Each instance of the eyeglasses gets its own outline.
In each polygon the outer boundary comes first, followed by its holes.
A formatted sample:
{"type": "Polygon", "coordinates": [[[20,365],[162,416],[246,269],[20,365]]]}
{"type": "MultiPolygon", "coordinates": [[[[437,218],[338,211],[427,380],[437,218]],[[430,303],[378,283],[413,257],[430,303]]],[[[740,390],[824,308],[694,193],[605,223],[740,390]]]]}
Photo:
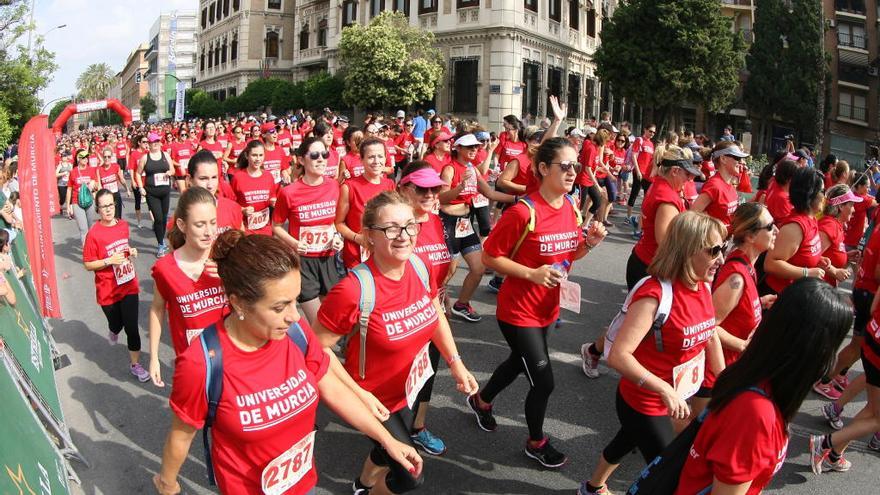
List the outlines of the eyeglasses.
{"type": "Polygon", "coordinates": [[[104,155],[103,158],[108,159],[112,159],[113,157],[113,155],[104,155]]]}
{"type": "Polygon", "coordinates": [[[723,244],[705,248],[705,252],[712,258],[716,258],[724,252],[726,251],[728,246],[727,243],[723,243],[723,244]]]}
{"type": "Polygon", "coordinates": [[[88,155],[79,155],[78,154],[77,159],[88,159],[88,155]]]}
{"type": "Polygon", "coordinates": [[[271,129],[267,131],[265,131],[269,134],[275,134],[277,129],[273,128],[271,129]]]}
{"type": "Polygon", "coordinates": [[[180,136],[181,138],[188,137],[188,134],[185,133],[181,133],[180,136]]]}
{"type": "Polygon", "coordinates": [[[627,141],[624,139],[617,139],[616,142],[620,143],[624,143],[627,141]]]}
{"type": "Polygon", "coordinates": [[[775,225],[775,223],[771,221],[770,223],[764,226],[756,227],[754,230],[758,231],[763,230],[770,232],[774,229],[775,225]]]}
{"type": "Polygon", "coordinates": [[[369,227],[370,230],[382,231],[388,240],[395,240],[401,237],[402,233],[405,231],[409,238],[418,235],[421,229],[421,224],[417,223],[410,223],[402,227],[397,225],[393,225],[384,227],[374,226],[369,227]]]}
{"type": "Polygon", "coordinates": [[[431,122],[434,124],[442,124],[442,121],[440,120],[435,120],[431,122]]]}
{"type": "Polygon", "coordinates": [[[435,195],[439,194],[442,189],[440,186],[430,187],[432,188],[427,188],[415,185],[414,184],[416,193],[420,195],[424,195],[430,192],[431,194],[435,195]]]}
{"type": "Polygon", "coordinates": [[[241,130],[237,130],[233,132],[236,134],[241,134],[245,133],[241,130]]]}
{"type": "Polygon", "coordinates": [[[312,160],[316,160],[320,157],[326,159],[330,156],[330,152],[329,151],[325,151],[321,152],[313,151],[314,152],[309,152],[307,156],[312,160]]]}
{"type": "Polygon", "coordinates": [[[407,126],[407,127],[415,125],[411,122],[408,122],[404,124],[407,126]]]}
{"type": "Polygon", "coordinates": [[[138,142],[141,144],[146,144],[149,142],[146,140],[142,140],[138,142]]]}
{"type": "Polygon", "coordinates": [[[110,204],[98,205],[97,208],[100,209],[109,209],[114,207],[115,205],[115,203],[108,203],[110,204]]]}
{"type": "Polygon", "coordinates": [[[567,172],[573,169],[575,172],[579,172],[581,168],[581,164],[576,161],[566,161],[562,162],[551,162],[551,164],[557,164],[563,172],[567,172]]]}

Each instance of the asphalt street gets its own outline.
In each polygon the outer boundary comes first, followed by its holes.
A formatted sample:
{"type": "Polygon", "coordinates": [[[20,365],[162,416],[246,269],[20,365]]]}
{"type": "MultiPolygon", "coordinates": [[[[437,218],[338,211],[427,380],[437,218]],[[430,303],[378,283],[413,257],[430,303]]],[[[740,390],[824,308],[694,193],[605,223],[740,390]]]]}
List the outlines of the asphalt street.
{"type": "MultiPolygon", "coordinates": [[[[500,427],[493,433],[480,431],[445,368],[441,367],[428,418],[428,428],[447,442],[448,452],[442,457],[425,456],[425,485],[418,493],[441,494],[503,494],[574,493],[580,481],[588,476],[602,448],[615,434],[619,425],[614,411],[614,393],[618,377],[602,365],[603,376],[591,381],[581,372],[580,345],[599,335],[624,301],[624,269],[633,242],[627,228],[613,227],[605,242],[573,267],[571,277],[582,285],[582,313],[563,312],[563,325],[551,333],[551,355],[556,381],[545,425],[555,447],[570,456],[568,464],[558,471],[544,470],[522,453],[527,434],[522,407],[528,384],[523,376],[496,399],[495,412],[500,427]]],[[[161,464],[161,453],[171,416],[167,403],[174,356],[166,330],[160,351],[167,388],[139,383],[129,374],[123,336],[117,346],[108,344],[106,320],[95,300],[93,276],[82,268],[78,234],[74,221],[56,216],[53,221],[59,289],[64,318],[51,321],[54,338],[73,363],[56,374],[71,437],[91,466],[73,464],[83,483],[73,493],[100,494],[128,494],[153,493],[151,478],[161,464]]],[[[811,393],[792,427],[787,461],[766,493],[806,494],[833,493],[877,493],[878,457],[863,441],[855,443],[846,455],[853,464],[851,472],[813,476],[808,465],[807,444],[809,434],[829,431],[819,409],[824,402],[811,393]]],[[[315,455],[320,476],[318,494],[351,494],[350,486],[371,446],[368,440],[322,408],[315,455]]],[[[474,307],[484,318],[476,324],[453,319],[452,326],[463,360],[482,384],[508,353],[495,319],[495,297],[482,286],[476,293],[474,307]]],[[[134,227],[133,203],[126,198],[124,216],[133,226],[131,243],[141,251],[136,263],[141,289],[139,318],[143,345],[147,349],[147,315],[154,289],[149,270],[155,259],[156,244],[151,229],[134,227]]],[[[184,493],[213,493],[206,480],[201,441],[197,435],[180,475],[184,493]]],[[[608,485],[616,493],[624,492],[644,463],[639,455],[629,455],[608,485]]],[[[851,417],[865,404],[864,397],[847,407],[846,416],[851,417]]],[[[460,268],[451,285],[451,294],[456,294],[465,271],[460,268]]],[[[146,366],[148,359],[145,352],[140,361],[146,366]]],[[[619,214],[611,219],[619,224],[622,218],[619,214]]]]}

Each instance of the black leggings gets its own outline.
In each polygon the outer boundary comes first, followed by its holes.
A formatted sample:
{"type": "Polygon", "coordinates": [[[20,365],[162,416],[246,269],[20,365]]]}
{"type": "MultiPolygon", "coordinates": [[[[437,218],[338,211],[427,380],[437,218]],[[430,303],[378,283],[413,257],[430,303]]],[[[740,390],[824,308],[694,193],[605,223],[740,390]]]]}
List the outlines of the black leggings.
{"type": "Polygon", "coordinates": [[[644,191],[644,194],[647,194],[648,189],[650,185],[649,181],[641,179],[634,173],[632,177],[632,186],[628,202],[628,206],[632,207],[634,206],[639,195],[640,190],[644,191]]]}
{"type": "Polygon", "coordinates": [[[157,243],[162,244],[164,240],[166,232],[166,224],[170,207],[170,186],[149,186],[145,188],[147,193],[146,199],[148,207],[153,216],[153,230],[157,240],[157,243]]]}
{"type": "Polygon", "coordinates": [[[651,416],[645,415],[630,407],[622,397],[618,388],[616,395],[616,410],[621,427],[615,437],[603,450],[603,457],[611,464],[619,464],[624,457],[635,448],[639,449],[646,463],[651,462],[676,437],[669,416],[651,416]]]}
{"type": "Polygon", "coordinates": [[[525,401],[525,414],[531,440],[538,441],[544,439],[543,426],[548,400],[554,388],[554,379],[547,346],[547,334],[549,326],[541,328],[533,327],[519,327],[498,320],[499,327],[511,350],[509,357],[498,366],[480,394],[480,398],[486,402],[491,403],[497,395],[508,386],[524,371],[529,381],[530,388],[525,401]]]}
{"type": "Polygon", "coordinates": [[[68,186],[59,186],[61,185],[57,186],[59,197],[59,206],[61,207],[66,206],[66,195],[68,186]]]}
{"type": "Polygon", "coordinates": [[[631,291],[636,284],[640,280],[648,275],[647,271],[648,265],[646,264],[636,255],[635,250],[633,250],[627,262],[626,271],[626,282],[628,291],[631,291]]]}
{"type": "Polygon", "coordinates": [[[591,205],[588,212],[595,215],[601,205],[602,199],[601,191],[598,185],[595,184],[591,186],[581,186],[580,193],[580,197],[583,205],[587,195],[591,201],[591,205]]]}
{"type": "MultiPolygon", "coordinates": [[[[423,473],[416,478],[398,462],[392,459],[378,442],[372,440],[374,446],[369,455],[370,459],[375,465],[389,468],[385,481],[390,491],[397,494],[411,491],[419,487],[423,482],[423,473]]],[[[390,415],[389,419],[382,424],[396,440],[415,448],[410,436],[414,419],[414,412],[405,406],[404,408],[390,415]]]]}
{"type": "Polygon", "coordinates": [[[141,351],[141,344],[138,327],[138,314],[139,298],[138,294],[130,294],[115,303],[101,307],[106,317],[110,331],[115,334],[119,334],[124,329],[126,334],[128,351],[141,351]]]}
{"type": "Polygon", "coordinates": [[[430,402],[435,379],[438,371],[438,367],[440,359],[440,352],[432,341],[429,346],[429,357],[432,367],[435,372],[427,381],[417,396],[416,404],[421,403],[426,403],[430,402]]]}
{"type": "Polygon", "coordinates": [[[142,196],[139,188],[132,183],[133,196],[134,200],[134,208],[136,212],[141,212],[141,200],[142,196]]]}
{"type": "Polygon", "coordinates": [[[115,219],[122,219],[122,212],[123,206],[121,193],[117,191],[117,192],[113,194],[115,205],[115,219]]]}
{"type": "Polygon", "coordinates": [[[491,229],[490,210],[489,206],[485,206],[481,207],[471,207],[471,219],[472,225],[475,221],[479,227],[477,231],[480,237],[487,237],[489,234],[491,229]]]}

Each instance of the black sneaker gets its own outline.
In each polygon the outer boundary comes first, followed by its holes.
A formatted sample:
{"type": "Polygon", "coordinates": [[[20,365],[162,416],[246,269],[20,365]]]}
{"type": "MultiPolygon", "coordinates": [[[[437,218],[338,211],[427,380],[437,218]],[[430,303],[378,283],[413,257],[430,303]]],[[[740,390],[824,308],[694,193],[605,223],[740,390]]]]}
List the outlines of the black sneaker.
{"type": "Polygon", "coordinates": [[[489,409],[483,409],[478,406],[476,399],[476,394],[467,397],[467,403],[469,407],[473,412],[476,417],[478,426],[484,431],[491,432],[497,428],[497,423],[492,413],[491,404],[489,409]]]}
{"type": "Polygon", "coordinates": [[[451,309],[452,313],[470,322],[478,322],[481,320],[481,316],[472,308],[470,304],[464,304],[460,302],[456,302],[451,309]]]}
{"type": "Polygon", "coordinates": [[[359,478],[356,478],[352,485],[353,495],[369,495],[372,487],[368,487],[361,482],[359,478]]]}
{"type": "Polygon", "coordinates": [[[489,291],[496,294],[499,293],[500,289],[503,279],[499,277],[495,276],[488,281],[487,285],[489,291]]]}
{"type": "Polygon", "coordinates": [[[557,468],[563,466],[567,461],[567,457],[563,454],[555,449],[546,438],[543,444],[540,448],[533,447],[527,442],[525,450],[525,454],[529,457],[536,460],[538,463],[547,468],[557,468]]]}

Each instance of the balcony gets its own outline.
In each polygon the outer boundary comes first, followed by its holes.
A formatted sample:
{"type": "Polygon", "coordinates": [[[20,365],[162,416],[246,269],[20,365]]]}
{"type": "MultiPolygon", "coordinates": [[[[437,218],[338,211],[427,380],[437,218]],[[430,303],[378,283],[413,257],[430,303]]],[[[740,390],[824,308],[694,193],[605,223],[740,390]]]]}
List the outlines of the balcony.
{"type": "Polygon", "coordinates": [[[835,11],[839,13],[852,14],[864,17],[866,14],[865,0],[835,0],[835,11]]]}
{"type": "Polygon", "coordinates": [[[721,0],[722,8],[728,7],[737,10],[751,10],[753,7],[754,0],[721,0]]]}
{"type": "Polygon", "coordinates": [[[319,47],[314,47],[303,50],[299,50],[295,59],[295,65],[298,67],[307,67],[319,65],[326,65],[327,61],[324,55],[325,47],[319,47]]]}
{"type": "Polygon", "coordinates": [[[844,64],[862,67],[866,67],[870,64],[869,54],[867,47],[867,38],[862,34],[854,34],[840,30],[838,33],[838,47],[839,61],[844,64]]]}
{"type": "Polygon", "coordinates": [[[750,44],[754,42],[754,31],[750,29],[740,29],[739,31],[739,35],[741,36],[743,40],[746,44],[750,44]]]}
{"type": "Polygon", "coordinates": [[[838,31],[838,46],[841,47],[855,48],[865,50],[867,50],[867,37],[863,34],[854,34],[843,31],[838,31]]]}
{"type": "Polygon", "coordinates": [[[867,109],[864,107],[858,107],[847,104],[839,104],[838,114],[838,118],[846,119],[861,122],[867,122],[867,109]]]}

